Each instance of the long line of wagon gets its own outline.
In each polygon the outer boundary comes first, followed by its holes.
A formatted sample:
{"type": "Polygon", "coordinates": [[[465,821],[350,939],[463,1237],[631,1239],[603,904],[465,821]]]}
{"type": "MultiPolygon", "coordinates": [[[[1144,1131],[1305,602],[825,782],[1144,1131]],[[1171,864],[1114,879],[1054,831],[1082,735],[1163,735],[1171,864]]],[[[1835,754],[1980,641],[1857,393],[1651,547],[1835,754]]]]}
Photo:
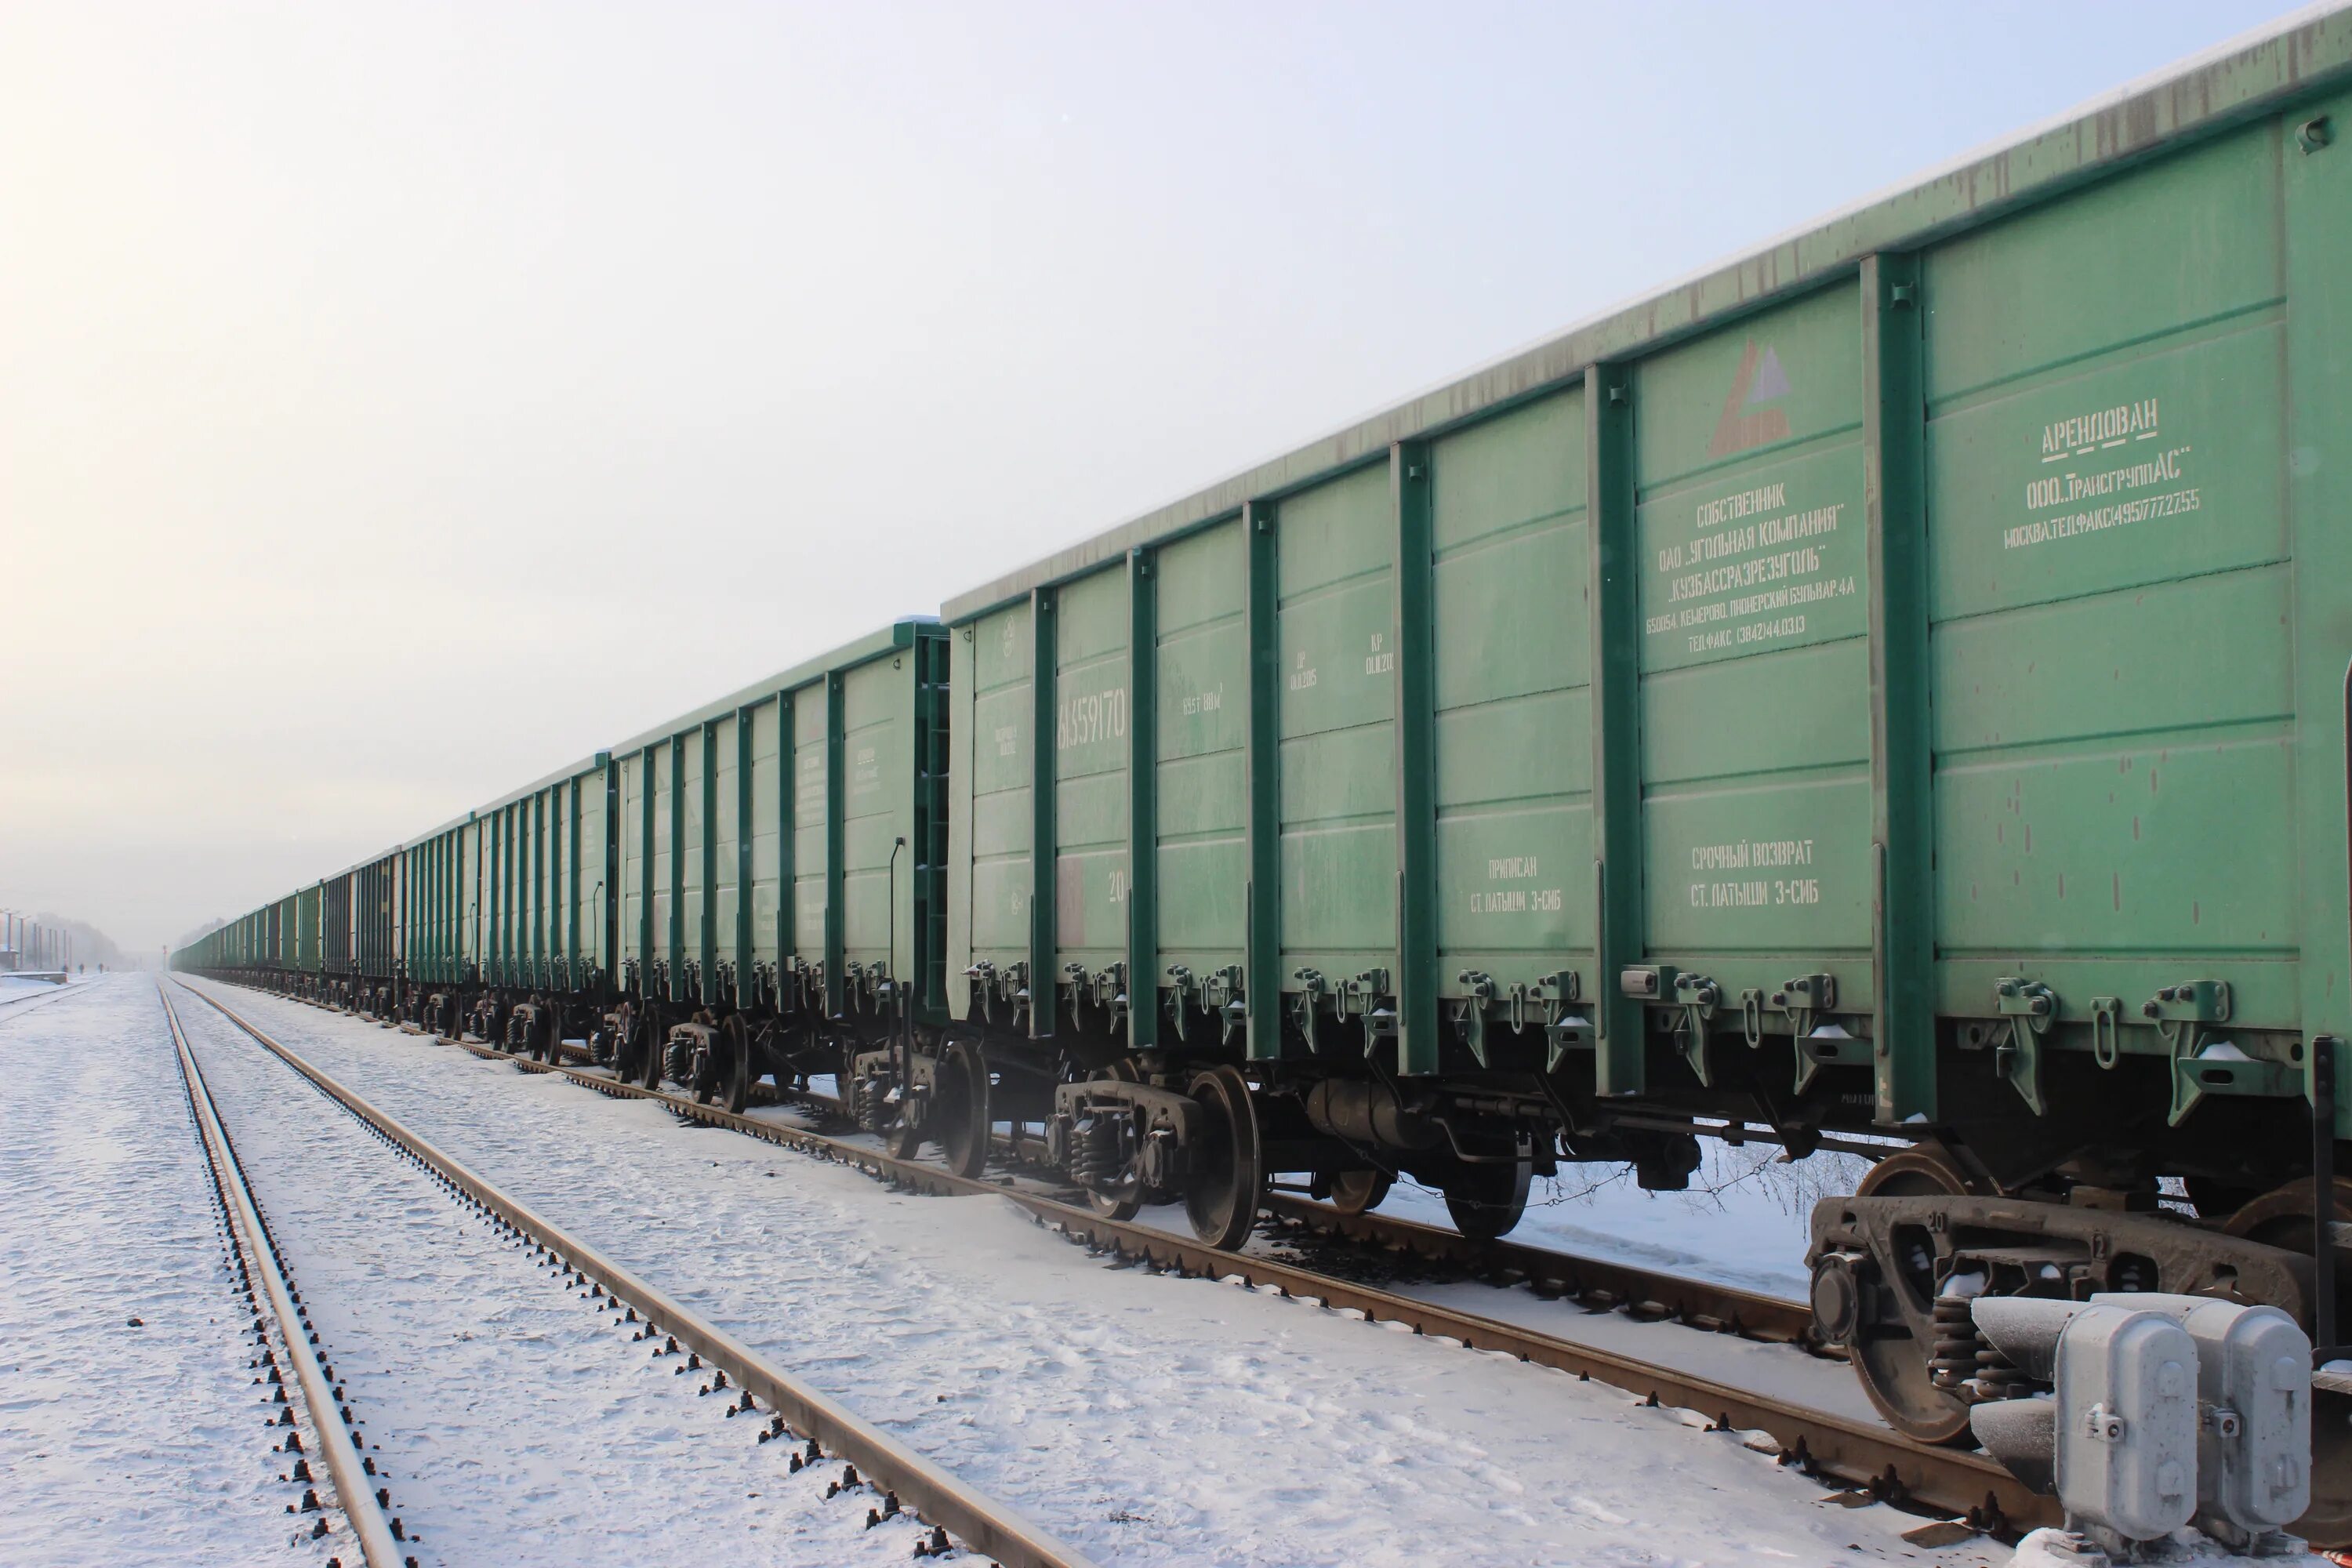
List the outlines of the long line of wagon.
{"type": "MultiPolygon", "coordinates": [[[[1027,1121],[1106,1213],[1180,1198],[1202,1238],[1237,1243],[1276,1173],[1357,1208],[1406,1178],[1440,1189],[1464,1231],[1500,1235],[1559,1161],[1628,1161],[1648,1188],[1685,1183],[1708,1135],[1814,1149],[1825,1136],[1886,1139],[1889,1157],[1813,1217],[1814,1310],[1890,1422],[1917,1437],[1959,1439],[1972,1404],[2000,1396],[1957,1291],[2187,1290],[2275,1302],[2340,1343],[2352,1183],[2339,1176],[2352,999],[2347,758],[2352,613],[2352,300],[2337,274],[2352,225],[2352,15],[2337,10],[2203,59],[1558,337],[595,755],[246,917],[176,957],[526,1049],[582,1037],[621,1071],[743,1101],[759,1078],[831,1074],[871,1129],[977,1171],[995,1122],[1027,1121]]],[[[2352,1441],[2341,1409],[2322,1424],[2318,1535],[2352,1533],[2352,1441]]]]}

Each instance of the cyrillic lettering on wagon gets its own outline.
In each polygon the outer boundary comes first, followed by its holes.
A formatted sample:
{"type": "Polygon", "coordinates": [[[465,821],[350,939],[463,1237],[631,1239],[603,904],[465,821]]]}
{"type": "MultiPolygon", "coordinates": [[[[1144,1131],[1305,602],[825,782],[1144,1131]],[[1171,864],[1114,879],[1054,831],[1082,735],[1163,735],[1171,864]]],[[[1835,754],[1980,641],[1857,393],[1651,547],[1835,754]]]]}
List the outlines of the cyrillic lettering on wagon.
{"type": "Polygon", "coordinates": [[[2142,447],[2162,441],[2159,399],[2150,396],[2072,416],[2043,425],[2040,447],[2040,465],[2068,464],[2114,452],[2114,458],[2038,476],[2025,482],[2024,500],[2029,520],[2003,530],[2003,549],[2016,549],[2089,535],[2150,520],[2200,510],[2200,488],[2182,483],[2190,445],[2142,447]]]}

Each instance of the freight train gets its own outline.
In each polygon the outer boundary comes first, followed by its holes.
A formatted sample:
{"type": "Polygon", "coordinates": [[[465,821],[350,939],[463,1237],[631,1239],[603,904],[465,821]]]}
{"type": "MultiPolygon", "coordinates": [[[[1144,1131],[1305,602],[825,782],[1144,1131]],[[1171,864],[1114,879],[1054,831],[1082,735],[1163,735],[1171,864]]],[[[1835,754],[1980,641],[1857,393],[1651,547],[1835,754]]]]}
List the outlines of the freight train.
{"type": "MultiPolygon", "coordinates": [[[[2352,969],[2346,714],[2352,631],[2352,15],[2335,13],[2221,53],[1639,301],[574,764],[235,922],[174,961],[539,1053],[578,1037],[623,1073],[743,1104],[759,1080],[834,1074],[849,1111],[896,1144],[979,1172],[1000,1124],[1025,1126],[1105,1213],[1181,1200],[1201,1237],[1240,1244],[1273,1176],[1361,1210],[1402,1179],[1437,1188],[1464,1232],[1500,1236],[1559,1162],[1626,1162],[1650,1189],[1685,1184],[1706,1137],[1872,1154],[1860,1192],[1820,1205],[1811,1251],[1816,1318],[1893,1426],[1930,1441],[1963,1440],[1970,1405],[2006,1392],[1968,1319],[1969,1293],[2174,1289],[2275,1302],[2340,1344],[2346,1237],[2352,969]]],[[[2316,1533],[2347,1534],[2352,1440],[2336,1394],[2323,1399],[2316,1533]]]]}

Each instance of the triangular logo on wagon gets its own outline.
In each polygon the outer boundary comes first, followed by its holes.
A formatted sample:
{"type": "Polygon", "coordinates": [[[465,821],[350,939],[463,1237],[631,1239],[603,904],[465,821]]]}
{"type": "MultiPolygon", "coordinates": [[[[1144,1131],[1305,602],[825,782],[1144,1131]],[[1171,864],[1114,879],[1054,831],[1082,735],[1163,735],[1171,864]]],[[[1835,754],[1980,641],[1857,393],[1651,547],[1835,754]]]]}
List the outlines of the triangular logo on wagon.
{"type": "Polygon", "coordinates": [[[1768,346],[1760,351],[1752,337],[1747,342],[1735,377],[1706,453],[1711,458],[1724,458],[1787,438],[1790,428],[1785,407],[1774,405],[1791,395],[1793,388],[1775,349],[1768,346]]]}

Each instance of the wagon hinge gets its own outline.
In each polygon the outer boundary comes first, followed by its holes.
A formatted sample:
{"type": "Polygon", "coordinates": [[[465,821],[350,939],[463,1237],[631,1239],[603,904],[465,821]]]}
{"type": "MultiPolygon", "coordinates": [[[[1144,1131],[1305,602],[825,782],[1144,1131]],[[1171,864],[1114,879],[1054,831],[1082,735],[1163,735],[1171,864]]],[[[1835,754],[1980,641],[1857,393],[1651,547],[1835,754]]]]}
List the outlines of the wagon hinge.
{"type": "Polygon", "coordinates": [[[2046,1113],[2041,1081],[2041,1044],[2061,1007],[2056,993],[2042,982],[2005,975],[1995,980],[1996,1013],[2008,1022],[1995,1049],[1996,1070],[2018,1091],[2036,1116],[2046,1113]]]}

